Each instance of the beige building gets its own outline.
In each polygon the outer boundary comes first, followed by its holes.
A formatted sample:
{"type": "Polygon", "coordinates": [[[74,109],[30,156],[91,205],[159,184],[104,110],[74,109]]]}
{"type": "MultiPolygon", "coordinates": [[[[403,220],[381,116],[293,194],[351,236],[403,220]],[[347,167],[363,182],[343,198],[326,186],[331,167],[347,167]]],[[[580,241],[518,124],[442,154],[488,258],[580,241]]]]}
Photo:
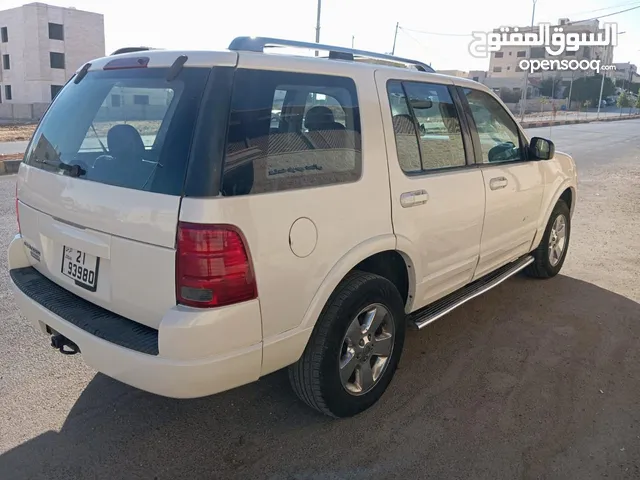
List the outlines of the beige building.
{"type": "Polygon", "coordinates": [[[629,62],[623,63],[614,63],[616,69],[607,73],[613,79],[617,81],[621,81],[627,83],[635,83],[633,78],[637,77],[637,66],[629,62]]]}
{"type": "Polygon", "coordinates": [[[43,3],[31,3],[21,7],[0,11],[0,102],[27,105],[49,103],[53,97],[80,66],[92,59],[105,55],[104,19],[103,15],[74,9],[51,6],[43,3]]]}
{"type": "MultiPolygon", "coordinates": [[[[513,47],[502,47],[499,51],[491,53],[488,75],[491,78],[503,78],[524,79],[524,72],[519,66],[519,62],[524,59],[571,60],[589,60],[600,59],[602,65],[610,65],[613,60],[613,46],[581,46],[577,52],[566,52],[557,56],[550,55],[545,51],[545,47],[521,47],[515,46],[513,47]]],[[[571,23],[568,18],[561,18],[556,26],[552,24],[551,28],[562,27],[565,33],[598,33],[600,28],[598,20],[571,23]]],[[[572,76],[572,71],[541,71],[528,75],[532,77],[547,77],[551,75],[561,76],[565,80],[570,80],[572,76]]],[[[539,26],[532,27],[519,27],[520,32],[524,33],[533,31],[538,32],[539,26]]],[[[581,71],[573,73],[574,77],[579,76],[593,74],[594,72],[581,71]]],[[[495,29],[494,33],[499,33],[499,29],[495,29]]]]}
{"type": "Polygon", "coordinates": [[[487,77],[487,73],[489,72],[482,70],[470,70],[467,77],[468,78],[475,81],[480,83],[484,83],[484,82],[487,77]]]}
{"type": "Polygon", "coordinates": [[[468,72],[463,71],[459,70],[438,70],[438,73],[441,74],[459,77],[464,78],[468,78],[468,72]]]}

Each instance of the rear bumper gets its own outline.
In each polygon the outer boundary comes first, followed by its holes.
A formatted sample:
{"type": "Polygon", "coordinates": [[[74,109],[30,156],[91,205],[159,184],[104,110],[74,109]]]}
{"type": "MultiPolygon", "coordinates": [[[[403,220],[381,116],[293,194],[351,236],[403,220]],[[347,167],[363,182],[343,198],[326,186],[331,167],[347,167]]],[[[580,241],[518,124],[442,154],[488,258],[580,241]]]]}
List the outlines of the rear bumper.
{"type": "MultiPolygon", "coordinates": [[[[48,327],[70,339],[79,347],[86,363],[97,370],[113,378],[146,391],[173,398],[192,398],[206,396],[230,389],[257,380],[260,375],[262,359],[261,324],[259,304],[257,300],[230,307],[208,311],[177,307],[167,312],[158,329],[157,354],[142,353],[122,346],[95,335],[77,322],[72,323],[44,306],[26,293],[24,285],[20,287],[11,279],[16,302],[22,313],[36,328],[46,333],[48,327]],[[230,330],[235,333],[230,339],[230,330]]],[[[22,240],[18,234],[9,246],[8,257],[10,270],[29,267],[22,240]]]]}

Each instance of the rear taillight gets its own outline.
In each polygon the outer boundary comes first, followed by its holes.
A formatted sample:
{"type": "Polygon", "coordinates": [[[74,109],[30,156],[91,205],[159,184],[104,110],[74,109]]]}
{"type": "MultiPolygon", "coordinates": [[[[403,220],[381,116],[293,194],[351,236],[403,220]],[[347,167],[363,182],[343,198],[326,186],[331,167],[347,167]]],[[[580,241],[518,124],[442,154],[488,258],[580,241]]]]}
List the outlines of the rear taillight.
{"type": "Polygon", "coordinates": [[[178,303],[194,307],[209,308],[233,304],[257,298],[257,288],[251,259],[242,234],[237,228],[227,225],[196,224],[180,222],[178,226],[176,264],[176,295],[178,303]]]}
{"type": "Polygon", "coordinates": [[[18,193],[18,184],[16,181],[16,185],[15,204],[16,214],[18,226],[18,233],[21,233],[20,221],[19,212],[18,193]]]}

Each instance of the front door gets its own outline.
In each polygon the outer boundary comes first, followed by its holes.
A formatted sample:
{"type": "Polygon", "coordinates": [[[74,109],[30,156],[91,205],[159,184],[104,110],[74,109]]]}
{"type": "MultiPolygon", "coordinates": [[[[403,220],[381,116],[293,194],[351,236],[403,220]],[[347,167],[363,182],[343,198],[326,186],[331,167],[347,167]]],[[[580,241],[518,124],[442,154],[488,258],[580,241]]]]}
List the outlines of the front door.
{"type": "Polygon", "coordinates": [[[398,241],[398,250],[410,255],[414,263],[416,284],[412,306],[414,310],[434,301],[468,283],[472,278],[478,259],[484,212],[484,185],[482,173],[474,166],[470,135],[463,135],[464,128],[459,119],[452,82],[438,78],[436,83],[430,83],[425,73],[415,74],[415,81],[397,80],[392,78],[393,72],[377,71],[376,78],[384,124],[391,186],[393,227],[398,241]]]}
{"type": "Polygon", "coordinates": [[[543,165],[538,161],[528,161],[525,145],[525,139],[511,115],[507,112],[500,102],[487,92],[468,88],[459,88],[460,97],[467,104],[475,125],[471,128],[477,147],[486,193],[486,211],[481,243],[480,258],[474,278],[480,277],[512,261],[529,252],[537,227],[544,187],[544,178],[543,165]]]}

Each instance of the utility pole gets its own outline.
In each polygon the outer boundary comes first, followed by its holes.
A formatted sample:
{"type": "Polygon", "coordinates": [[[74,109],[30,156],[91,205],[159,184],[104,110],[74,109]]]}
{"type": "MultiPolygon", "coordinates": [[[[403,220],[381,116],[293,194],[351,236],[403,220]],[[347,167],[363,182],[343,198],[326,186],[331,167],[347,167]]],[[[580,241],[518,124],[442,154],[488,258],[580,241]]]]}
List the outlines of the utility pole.
{"type": "Polygon", "coordinates": [[[570,87],[568,96],[567,111],[568,112],[570,111],[571,101],[572,89],[574,78],[574,71],[572,71],[571,78],[570,87]]]}
{"type": "MultiPolygon", "coordinates": [[[[520,110],[521,110],[521,116],[520,121],[522,122],[524,120],[524,116],[526,108],[525,106],[527,98],[528,81],[528,77],[529,69],[525,70],[524,87],[522,94],[520,110]]],[[[535,14],[535,9],[537,0],[533,0],[532,16],[531,21],[531,31],[533,31],[535,14]]],[[[529,47],[529,61],[531,58],[531,47],[529,47]]]]}
{"type": "MultiPolygon", "coordinates": [[[[317,0],[317,15],[316,30],[315,43],[320,43],[320,32],[321,14],[321,10],[322,0],[317,0]]],[[[319,56],[319,52],[317,49],[315,52],[315,56],[319,56]]]]}
{"type": "Polygon", "coordinates": [[[394,55],[395,53],[396,44],[398,31],[399,27],[399,22],[396,23],[393,45],[393,47],[391,53],[391,55],[394,55]]]}
{"type": "Polygon", "coordinates": [[[602,97],[604,84],[606,73],[606,71],[602,71],[602,79],[599,97],[597,112],[597,118],[599,118],[600,110],[602,101],[602,97]]]}

